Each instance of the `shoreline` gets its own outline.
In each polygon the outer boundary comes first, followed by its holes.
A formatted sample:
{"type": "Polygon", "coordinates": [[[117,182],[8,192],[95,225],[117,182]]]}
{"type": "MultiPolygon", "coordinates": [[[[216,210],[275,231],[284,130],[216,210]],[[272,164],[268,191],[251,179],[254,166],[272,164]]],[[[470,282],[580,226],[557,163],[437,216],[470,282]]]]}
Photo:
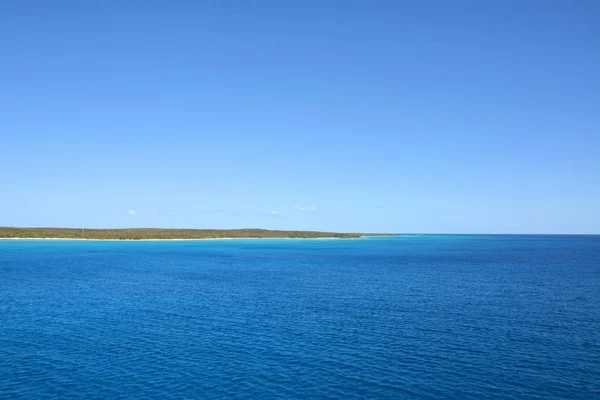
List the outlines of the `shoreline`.
{"type": "Polygon", "coordinates": [[[190,238],[158,239],[104,239],[82,238],[22,238],[18,237],[6,238],[0,238],[0,240],[37,240],[60,241],[109,241],[132,242],[157,241],[204,241],[227,240],[329,240],[333,239],[346,240],[350,239],[354,240],[359,239],[363,239],[369,237],[367,234],[363,236],[342,238],[344,237],[322,237],[304,238],[284,237],[280,238],[276,237],[270,237],[258,238],[254,237],[240,238],[190,238]]]}

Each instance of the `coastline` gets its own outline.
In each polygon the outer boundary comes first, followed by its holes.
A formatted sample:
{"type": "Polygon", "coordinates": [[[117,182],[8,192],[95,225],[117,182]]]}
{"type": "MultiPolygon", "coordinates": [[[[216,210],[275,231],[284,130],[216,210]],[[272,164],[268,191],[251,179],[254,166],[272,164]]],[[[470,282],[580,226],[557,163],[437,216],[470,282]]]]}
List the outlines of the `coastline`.
{"type": "Polygon", "coordinates": [[[342,240],[353,239],[351,240],[362,239],[369,237],[367,234],[363,236],[355,237],[316,237],[308,238],[296,237],[298,238],[290,237],[284,237],[280,238],[276,237],[258,237],[236,238],[191,238],[187,239],[183,238],[165,239],[103,239],[81,238],[46,238],[48,237],[32,238],[8,237],[0,238],[0,240],[37,240],[60,241],[109,241],[132,242],[157,241],[205,241],[228,240],[332,240],[330,239],[342,240]]]}

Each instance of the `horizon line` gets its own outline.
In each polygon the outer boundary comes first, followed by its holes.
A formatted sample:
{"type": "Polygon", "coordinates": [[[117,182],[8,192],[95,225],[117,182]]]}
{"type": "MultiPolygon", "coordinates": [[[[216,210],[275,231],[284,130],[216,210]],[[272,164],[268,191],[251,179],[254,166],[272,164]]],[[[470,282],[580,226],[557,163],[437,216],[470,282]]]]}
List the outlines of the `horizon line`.
{"type": "Polygon", "coordinates": [[[296,231],[309,232],[321,232],[334,233],[357,234],[398,235],[469,235],[473,236],[482,235],[503,235],[508,236],[527,235],[531,236],[536,235],[548,235],[591,236],[599,236],[600,232],[596,233],[579,233],[567,232],[535,233],[530,232],[516,233],[472,232],[373,232],[351,231],[326,230],[306,229],[284,229],[252,228],[171,228],[149,227],[108,228],[88,227],[69,227],[47,226],[0,226],[0,229],[68,229],[81,230],[85,229],[92,230],[139,230],[143,229],[166,230],[209,230],[218,231],[249,230],[279,231],[288,232],[296,231]]]}

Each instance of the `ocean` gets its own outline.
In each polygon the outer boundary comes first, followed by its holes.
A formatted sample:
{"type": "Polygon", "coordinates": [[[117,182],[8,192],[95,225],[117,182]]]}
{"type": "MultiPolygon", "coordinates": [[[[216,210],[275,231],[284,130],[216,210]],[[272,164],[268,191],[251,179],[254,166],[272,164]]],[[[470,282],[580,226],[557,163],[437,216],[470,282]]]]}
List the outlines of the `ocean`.
{"type": "Polygon", "coordinates": [[[358,239],[304,240],[241,240],[137,242],[22,240],[0,240],[0,399],[476,399],[600,399],[600,236],[567,236],[409,235],[358,239]]]}

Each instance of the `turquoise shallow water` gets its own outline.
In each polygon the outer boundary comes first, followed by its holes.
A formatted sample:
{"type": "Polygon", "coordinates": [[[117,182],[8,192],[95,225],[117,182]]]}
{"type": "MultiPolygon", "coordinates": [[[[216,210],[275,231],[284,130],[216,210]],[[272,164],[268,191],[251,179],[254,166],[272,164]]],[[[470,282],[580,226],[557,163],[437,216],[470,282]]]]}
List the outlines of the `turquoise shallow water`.
{"type": "Polygon", "coordinates": [[[350,240],[299,240],[148,242],[0,241],[0,399],[54,398],[208,399],[225,398],[558,399],[600,399],[600,236],[415,236],[350,240]]]}

